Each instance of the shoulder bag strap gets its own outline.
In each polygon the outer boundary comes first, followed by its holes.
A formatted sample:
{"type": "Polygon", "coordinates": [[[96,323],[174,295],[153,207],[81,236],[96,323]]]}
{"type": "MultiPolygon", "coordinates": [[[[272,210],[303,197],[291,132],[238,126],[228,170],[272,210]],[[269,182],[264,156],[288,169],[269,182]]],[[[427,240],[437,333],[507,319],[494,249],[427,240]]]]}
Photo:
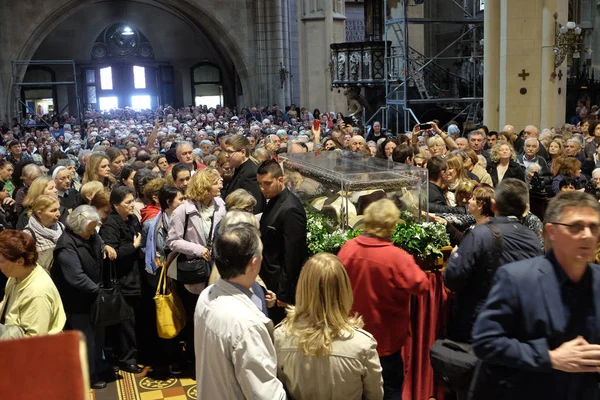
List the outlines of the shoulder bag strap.
{"type": "Polygon", "coordinates": [[[496,224],[487,224],[486,226],[489,228],[492,234],[493,243],[492,254],[492,259],[493,261],[491,270],[492,277],[497,270],[500,266],[502,253],[503,249],[503,239],[502,232],[496,224]]]}
{"type": "Polygon", "coordinates": [[[35,234],[33,230],[30,228],[23,228],[23,230],[29,232],[32,237],[35,243],[36,242],[37,244],[37,239],[35,234]]]}
{"type": "Polygon", "coordinates": [[[182,239],[185,239],[185,237],[187,230],[189,219],[189,215],[186,211],[185,215],[184,230],[183,234],[182,239]]]}
{"type": "Polygon", "coordinates": [[[216,206],[215,204],[215,209],[211,217],[210,216],[211,222],[211,223],[208,236],[206,241],[206,245],[205,247],[209,249],[210,252],[212,245],[212,236],[214,224],[214,218],[216,211],[216,206]]]}

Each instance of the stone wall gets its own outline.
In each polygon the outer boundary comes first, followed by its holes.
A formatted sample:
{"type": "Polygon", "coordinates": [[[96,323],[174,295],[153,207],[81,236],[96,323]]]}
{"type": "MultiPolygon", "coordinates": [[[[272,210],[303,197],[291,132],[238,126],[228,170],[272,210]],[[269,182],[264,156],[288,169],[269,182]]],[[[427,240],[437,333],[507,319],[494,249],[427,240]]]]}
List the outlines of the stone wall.
{"type": "MultiPolygon", "coordinates": [[[[0,15],[4,16],[0,29],[0,119],[8,119],[15,115],[15,92],[13,88],[11,65],[12,60],[28,60],[34,58],[49,57],[55,59],[62,55],[81,60],[89,60],[91,46],[99,33],[112,22],[130,21],[152,41],[157,58],[172,59],[178,81],[176,91],[182,104],[191,103],[191,91],[186,89],[189,85],[189,63],[201,61],[206,58],[213,60],[222,67],[225,77],[233,82],[237,73],[243,93],[243,104],[237,106],[256,104],[260,101],[275,102],[270,93],[261,100],[258,89],[267,83],[258,67],[261,56],[257,51],[257,28],[255,24],[259,0],[140,0],[133,2],[104,2],[97,0],[29,0],[25,2],[14,0],[0,1],[0,15]],[[52,36],[52,32],[58,28],[61,35],[52,36]],[[105,20],[112,17],[118,21],[105,20]],[[39,46],[48,44],[49,48],[39,46]],[[61,41],[69,45],[60,45],[61,41]]],[[[18,79],[22,79],[25,70],[21,70],[18,79]]]]}

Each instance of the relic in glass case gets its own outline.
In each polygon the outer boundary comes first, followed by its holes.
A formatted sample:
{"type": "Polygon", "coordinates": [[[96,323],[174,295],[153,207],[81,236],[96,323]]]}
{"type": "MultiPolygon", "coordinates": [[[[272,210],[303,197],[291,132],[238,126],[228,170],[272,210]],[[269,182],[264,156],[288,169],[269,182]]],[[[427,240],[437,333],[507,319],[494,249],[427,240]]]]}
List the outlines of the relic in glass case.
{"type": "Polygon", "coordinates": [[[420,221],[423,213],[428,211],[428,199],[427,170],[378,158],[369,157],[347,151],[324,151],[311,153],[294,153],[280,156],[284,168],[287,187],[303,201],[337,221],[342,229],[360,227],[365,208],[373,202],[386,197],[394,200],[401,211],[410,212],[420,221]]]}

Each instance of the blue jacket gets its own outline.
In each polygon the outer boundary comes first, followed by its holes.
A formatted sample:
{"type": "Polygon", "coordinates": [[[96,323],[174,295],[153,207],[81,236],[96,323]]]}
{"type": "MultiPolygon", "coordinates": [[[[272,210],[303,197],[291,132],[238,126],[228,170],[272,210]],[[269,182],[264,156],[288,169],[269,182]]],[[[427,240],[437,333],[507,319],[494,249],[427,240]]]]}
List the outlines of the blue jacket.
{"type": "MultiPolygon", "coordinates": [[[[487,300],[480,312],[473,329],[473,348],[477,356],[491,366],[492,373],[502,370],[503,375],[513,373],[512,387],[505,390],[501,399],[519,400],[540,399],[548,400],[599,399],[600,395],[596,373],[588,374],[569,374],[552,369],[548,351],[558,347],[568,339],[562,338],[568,323],[562,302],[560,285],[551,260],[554,256],[551,251],[548,255],[506,265],[497,271],[494,283],[487,300]],[[579,393],[565,394],[571,384],[579,393]]],[[[600,266],[590,264],[592,275],[592,287],[595,310],[595,322],[591,337],[587,338],[590,344],[600,344],[600,266]]]]}
{"type": "Polygon", "coordinates": [[[444,282],[448,289],[456,293],[456,297],[453,307],[452,317],[449,326],[449,337],[455,341],[470,343],[472,327],[479,312],[487,297],[492,284],[495,272],[491,267],[495,265],[500,266],[513,262],[538,256],[543,254],[540,241],[533,231],[525,227],[514,217],[499,216],[492,219],[489,223],[498,226],[502,235],[502,252],[498,265],[493,258],[495,257],[493,236],[491,230],[485,225],[478,226],[462,240],[457,252],[451,256],[444,272],[444,282]]]}

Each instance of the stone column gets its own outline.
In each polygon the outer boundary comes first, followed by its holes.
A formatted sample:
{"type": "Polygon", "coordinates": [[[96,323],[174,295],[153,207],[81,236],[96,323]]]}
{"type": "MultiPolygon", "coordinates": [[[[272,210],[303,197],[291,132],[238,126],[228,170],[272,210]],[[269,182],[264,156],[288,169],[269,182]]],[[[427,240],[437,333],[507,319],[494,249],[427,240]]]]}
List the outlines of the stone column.
{"type": "Polygon", "coordinates": [[[566,74],[566,60],[559,66],[555,70],[554,65],[555,59],[553,48],[555,44],[555,23],[554,14],[557,13],[559,22],[563,25],[567,24],[568,10],[568,0],[545,0],[545,6],[543,10],[542,43],[542,66],[541,119],[540,126],[543,128],[550,128],[554,126],[561,126],[565,123],[566,113],[566,85],[567,81],[566,74]]]}
{"type": "MultiPolygon", "coordinates": [[[[566,79],[554,75],[554,56],[552,52],[554,45],[554,13],[558,11],[559,21],[566,21],[568,0],[534,0],[525,2],[518,0],[488,0],[486,4],[485,49],[485,79],[484,122],[491,128],[501,128],[506,124],[514,125],[517,130],[523,129],[527,124],[534,124],[542,128],[563,124],[565,119],[566,79]],[[499,32],[499,46],[496,33],[499,32]],[[496,56],[496,48],[500,52],[496,56]]],[[[562,67],[564,73],[564,64],[556,70],[557,75],[562,67]]]]}
{"type": "Polygon", "coordinates": [[[300,97],[302,106],[312,109],[319,108],[322,112],[339,111],[345,112],[347,108],[347,101],[341,90],[335,89],[330,91],[331,77],[329,70],[330,50],[330,44],[345,42],[345,5],[343,0],[302,0],[299,4],[298,20],[299,46],[300,97]]]}
{"type": "Polygon", "coordinates": [[[499,92],[500,76],[499,72],[500,62],[500,8],[501,0],[487,0],[485,4],[484,21],[484,97],[483,107],[484,115],[483,121],[491,130],[499,130],[503,128],[499,123],[499,92]]]}

